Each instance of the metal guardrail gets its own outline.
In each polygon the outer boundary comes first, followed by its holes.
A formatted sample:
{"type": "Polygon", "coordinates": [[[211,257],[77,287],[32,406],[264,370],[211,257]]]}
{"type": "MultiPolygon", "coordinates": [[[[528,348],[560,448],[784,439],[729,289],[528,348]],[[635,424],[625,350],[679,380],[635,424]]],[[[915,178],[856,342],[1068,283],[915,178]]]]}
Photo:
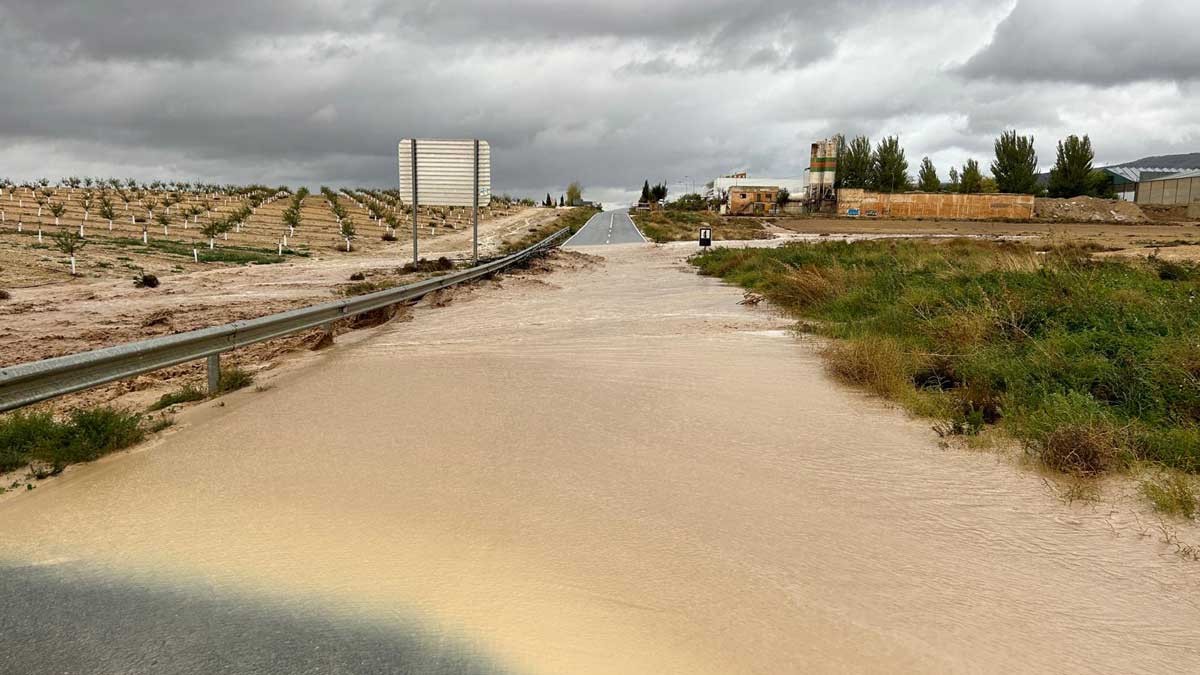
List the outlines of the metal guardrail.
{"type": "Polygon", "coordinates": [[[215,391],[219,372],[219,354],[238,348],[317,327],[331,328],[332,322],[421,297],[434,291],[496,273],[548,250],[570,233],[566,227],[540,242],[514,254],[458,272],[399,287],[248,320],[33,362],[0,368],[0,412],[6,411],[185,362],[208,358],[208,380],[210,393],[215,391]]]}

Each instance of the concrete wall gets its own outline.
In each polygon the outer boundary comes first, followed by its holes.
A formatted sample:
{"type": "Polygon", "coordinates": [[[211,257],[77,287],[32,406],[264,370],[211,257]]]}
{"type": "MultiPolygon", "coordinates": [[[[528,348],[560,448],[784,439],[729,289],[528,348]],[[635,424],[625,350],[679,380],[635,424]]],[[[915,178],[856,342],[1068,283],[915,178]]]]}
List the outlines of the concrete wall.
{"type": "Polygon", "coordinates": [[[1144,181],[1137,183],[1137,204],[1164,205],[1189,204],[1200,201],[1200,177],[1144,181]]]}
{"type": "Polygon", "coordinates": [[[975,194],[909,193],[884,194],[857,189],[841,189],[838,194],[837,214],[842,215],[858,215],[864,217],[931,218],[980,220],[995,219],[1032,219],[1034,212],[1034,197],[1030,195],[1000,194],[975,194]]]}

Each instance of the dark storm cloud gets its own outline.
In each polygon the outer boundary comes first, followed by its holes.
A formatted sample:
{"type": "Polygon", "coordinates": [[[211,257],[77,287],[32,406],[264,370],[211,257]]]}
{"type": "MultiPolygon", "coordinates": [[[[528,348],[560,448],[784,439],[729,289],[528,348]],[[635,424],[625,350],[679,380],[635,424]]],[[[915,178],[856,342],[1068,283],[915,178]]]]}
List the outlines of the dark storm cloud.
{"type": "MultiPolygon", "coordinates": [[[[986,152],[999,129],[1018,128],[1049,144],[1065,133],[1091,133],[1098,147],[1115,154],[1169,152],[1196,139],[1199,123],[1182,113],[1199,95],[1182,83],[1171,89],[1137,83],[1118,86],[1005,84],[997,67],[1029,11],[984,0],[812,0],[543,2],[535,0],[395,3],[310,0],[229,1],[131,0],[56,2],[0,0],[0,90],[9,94],[0,108],[0,176],[23,178],[91,173],[235,182],[390,185],[395,179],[395,143],[401,136],[482,137],[494,147],[496,190],[523,193],[557,192],[570,177],[613,193],[650,179],[702,183],[717,174],[744,168],[756,174],[802,174],[809,141],[835,133],[900,134],[914,158],[927,153],[959,164],[965,154],[986,152]]],[[[1194,47],[1161,39],[1160,64],[1186,61],[1194,47]]]]}
{"type": "Polygon", "coordinates": [[[70,57],[89,59],[156,59],[185,60],[219,56],[241,41],[300,35],[316,32],[360,29],[370,23],[374,9],[356,9],[353,3],[312,2],[303,0],[103,0],[5,0],[0,5],[0,24],[10,31],[9,37],[35,43],[70,57]]]}
{"type": "Polygon", "coordinates": [[[1200,78],[1200,42],[1193,29],[1200,24],[1200,1],[1072,0],[1041,1],[1019,0],[1010,15],[997,26],[993,40],[966,63],[961,72],[967,76],[1017,82],[1030,81],[1078,82],[1106,86],[1146,80],[1182,81],[1200,78]]]}

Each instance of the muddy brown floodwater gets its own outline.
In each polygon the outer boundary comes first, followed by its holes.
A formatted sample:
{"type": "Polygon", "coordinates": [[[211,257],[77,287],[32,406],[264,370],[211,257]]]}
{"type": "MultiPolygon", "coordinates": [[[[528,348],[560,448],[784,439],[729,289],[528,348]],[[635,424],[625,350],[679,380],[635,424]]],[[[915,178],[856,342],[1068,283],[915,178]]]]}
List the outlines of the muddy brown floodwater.
{"type": "MultiPolygon", "coordinates": [[[[1195,668],[1200,647],[1200,567],[1134,530],[1131,514],[1060,504],[1035,474],[994,456],[939,448],[929,426],[829,381],[816,355],[767,309],[738,306],[740,291],[694,274],[683,261],[686,245],[588,247],[606,260],[575,269],[506,284],[327,352],[308,366],[283,374],[268,392],[243,391],[184,413],[178,428],[150,447],[80,468],[26,496],[0,503],[0,563],[24,573],[104,580],[94,583],[245,599],[313,620],[359,622],[375,631],[450,643],[492,668],[534,673],[777,673],[806,671],[1181,672],[1195,668]]],[[[238,643],[262,638],[259,628],[226,638],[238,643]]],[[[20,608],[23,615],[49,611],[34,600],[20,608]]]]}

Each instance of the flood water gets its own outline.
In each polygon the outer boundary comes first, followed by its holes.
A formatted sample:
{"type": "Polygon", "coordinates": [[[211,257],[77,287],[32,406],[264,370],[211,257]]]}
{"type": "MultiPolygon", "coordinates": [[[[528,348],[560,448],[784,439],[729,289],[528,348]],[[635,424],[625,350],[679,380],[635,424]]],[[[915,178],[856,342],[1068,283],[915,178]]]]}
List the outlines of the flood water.
{"type": "Polygon", "coordinates": [[[179,428],[144,450],[94,463],[0,505],[0,671],[56,672],[81,663],[98,672],[194,671],[297,672],[305,662],[316,672],[503,671],[537,673],[770,673],[816,671],[1193,672],[1200,653],[1200,566],[1136,529],[1133,511],[1110,505],[1063,505],[1037,475],[994,456],[940,448],[928,425],[829,381],[816,355],[767,310],[738,306],[741,292],[689,272],[678,247],[588,247],[607,262],[486,289],[315,356],[311,365],[280,376],[267,392],[243,391],[183,414],[179,428]],[[37,654],[83,650],[93,661],[61,655],[38,666],[37,654]],[[105,628],[113,616],[162,617],[105,628]]]}

